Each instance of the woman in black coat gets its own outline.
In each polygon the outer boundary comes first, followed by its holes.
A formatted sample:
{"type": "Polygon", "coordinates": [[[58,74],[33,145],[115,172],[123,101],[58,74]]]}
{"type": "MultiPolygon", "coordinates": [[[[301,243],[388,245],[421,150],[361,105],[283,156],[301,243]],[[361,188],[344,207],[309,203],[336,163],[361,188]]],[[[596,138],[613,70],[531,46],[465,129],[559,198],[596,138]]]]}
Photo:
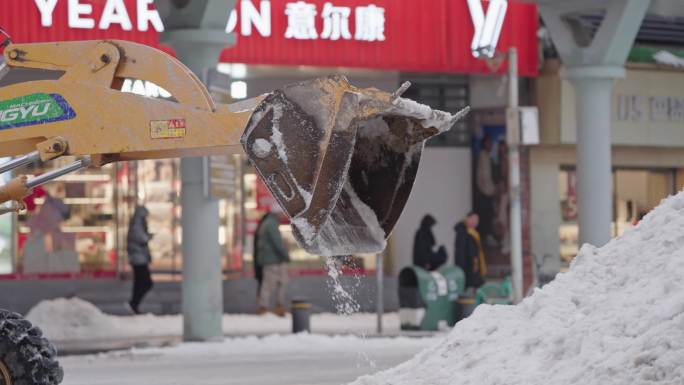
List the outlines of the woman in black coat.
{"type": "Polygon", "coordinates": [[[413,251],[413,264],[429,271],[435,270],[441,266],[447,258],[445,247],[441,245],[437,251],[433,251],[436,243],[435,237],[432,232],[432,227],[437,223],[434,217],[428,214],[422,218],[420,226],[415,235],[413,251]]]}

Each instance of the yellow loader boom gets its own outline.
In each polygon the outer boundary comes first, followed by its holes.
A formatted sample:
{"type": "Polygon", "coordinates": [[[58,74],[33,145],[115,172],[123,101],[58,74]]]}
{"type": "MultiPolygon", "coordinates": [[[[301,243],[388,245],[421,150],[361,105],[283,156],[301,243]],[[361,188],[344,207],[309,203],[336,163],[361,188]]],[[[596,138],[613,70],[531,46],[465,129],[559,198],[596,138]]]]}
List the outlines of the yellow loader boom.
{"type": "MultiPolygon", "coordinates": [[[[21,129],[0,129],[0,155],[13,155],[35,150],[38,144],[48,139],[62,137],[68,144],[64,155],[91,155],[96,166],[110,161],[205,155],[225,152],[227,146],[236,146],[251,114],[251,110],[233,111],[226,105],[216,106],[205,88],[192,72],[179,61],[163,52],[147,46],[123,41],[80,41],[70,42],[26,44],[11,44],[5,50],[6,65],[16,67],[64,71],[59,80],[44,80],[21,83],[0,89],[0,100],[4,101],[36,95],[52,96],[45,99],[38,98],[37,103],[52,99],[63,108],[64,115],[46,124],[21,125],[21,129]],[[124,78],[149,80],[169,91],[177,102],[155,99],[119,91],[124,78]],[[169,122],[165,129],[163,122],[169,122]]],[[[43,146],[38,146],[42,159],[49,159],[53,153],[43,146]]],[[[12,127],[13,122],[0,117],[0,128],[12,127]]],[[[39,103],[31,112],[40,113],[44,107],[39,103]]]]}
{"type": "Polygon", "coordinates": [[[109,40],[7,45],[4,52],[7,68],[30,68],[64,72],[57,80],[36,80],[0,87],[0,156],[21,156],[0,166],[0,173],[38,160],[46,161],[65,155],[80,156],[79,160],[65,168],[31,179],[21,175],[0,188],[0,202],[15,201],[18,205],[33,187],[82,168],[116,161],[235,153],[244,150],[277,201],[291,218],[297,239],[307,251],[323,255],[337,255],[381,251],[405,204],[414,181],[425,140],[450,128],[466,111],[451,115],[399,97],[405,87],[392,94],[374,89],[359,89],[350,85],[343,76],[333,76],[296,84],[263,96],[230,105],[216,105],[199,79],[178,60],[154,48],[125,41],[109,40]],[[151,81],[171,93],[172,100],[156,99],[119,91],[125,78],[151,81]]]}

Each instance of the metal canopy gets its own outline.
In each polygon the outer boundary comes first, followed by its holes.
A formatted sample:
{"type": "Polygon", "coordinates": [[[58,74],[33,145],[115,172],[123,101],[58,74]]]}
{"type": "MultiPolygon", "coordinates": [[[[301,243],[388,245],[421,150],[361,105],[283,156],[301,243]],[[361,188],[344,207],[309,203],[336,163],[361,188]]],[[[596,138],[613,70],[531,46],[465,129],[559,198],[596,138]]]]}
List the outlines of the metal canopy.
{"type": "MultiPolygon", "coordinates": [[[[684,10],[681,0],[651,0],[649,8],[640,28],[635,40],[636,44],[664,45],[673,46],[684,46],[684,10]]],[[[605,16],[605,8],[613,1],[609,0],[577,0],[573,1],[561,0],[537,0],[533,2],[542,5],[552,5],[556,8],[568,10],[563,20],[571,24],[576,33],[579,28],[589,41],[593,38],[605,16]]]]}
{"type": "MultiPolygon", "coordinates": [[[[651,14],[647,14],[642,23],[634,43],[641,44],[670,45],[684,46],[684,17],[676,16],[664,16],[651,14]]],[[[568,17],[573,21],[579,23],[587,32],[591,38],[595,34],[604,18],[604,12],[600,11],[594,11],[592,12],[584,12],[568,17]]]]}

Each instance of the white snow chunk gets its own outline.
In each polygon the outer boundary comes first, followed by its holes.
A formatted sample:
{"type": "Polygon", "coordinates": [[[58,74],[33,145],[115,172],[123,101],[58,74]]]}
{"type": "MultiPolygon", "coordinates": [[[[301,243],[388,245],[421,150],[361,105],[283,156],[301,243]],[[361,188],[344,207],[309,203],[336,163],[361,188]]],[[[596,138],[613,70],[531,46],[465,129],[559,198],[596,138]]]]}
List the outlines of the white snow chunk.
{"type": "Polygon", "coordinates": [[[272,143],[265,139],[261,138],[255,140],[252,146],[252,150],[255,155],[260,158],[264,158],[269,155],[273,147],[272,143]]]}
{"type": "Polygon", "coordinates": [[[274,104],[272,108],[273,108],[272,130],[271,142],[275,144],[280,158],[287,166],[288,162],[288,158],[286,150],[286,146],[283,140],[283,136],[280,130],[280,120],[283,115],[282,105],[278,104],[274,104]]]}
{"type": "Polygon", "coordinates": [[[316,235],[316,228],[312,225],[310,223],[307,219],[299,217],[301,218],[296,218],[292,219],[291,223],[298,229],[303,239],[307,244],[311,244],[314,239],[315,239],[316,235]]]}
{"type": "Polygon", "coordinates": [[[423,126],[435,128],[440,132],[446,132],[452,127],[454,123],[464,117],[469,111],[469,106],[453,115],[443,111],[435,110],[430,107],[406,98],[397,98],[393,103],[393,107],[387,112],[392,113],[396,113],[400,115],[412,117],[420,121],[423,126]]]}

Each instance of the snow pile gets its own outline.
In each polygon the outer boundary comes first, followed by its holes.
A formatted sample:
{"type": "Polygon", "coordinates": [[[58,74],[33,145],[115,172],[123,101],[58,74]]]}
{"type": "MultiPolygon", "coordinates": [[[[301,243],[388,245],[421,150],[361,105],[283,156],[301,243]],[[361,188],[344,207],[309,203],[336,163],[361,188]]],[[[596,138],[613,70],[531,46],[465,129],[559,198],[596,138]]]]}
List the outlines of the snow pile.
{"type": "Polygon", "coordinates": [[[155,316],[150,314],[131,317],[122,317],[105,314],[93,304],[78,298],[59,298],[52,300],[42,301],[29,311],[26,317],[31,322],[40,327],[48,338],[55,341],[94,340],[145,337],[156,337],[178,335],[182,329],[182,320],[176,316],[155,316]]]}
{"type": "Polygon", "coordinates": [[[110,330],[115,327],[113,320],[100,311],[97,307],[90,303],[77,298],[68,299],[64,298],[42,301],[29,311],[26,318],[35,325],[39,325],[46,335],[53,339],[62,340],[94,335],[92,330],[103,331],[110,330]]]}
{"type": "MultiPolygon", "coordinates": [[[[78,298],[67,299],[59,298],[40,302],[27,314],[27,319],[39,326],[47,337],[54,341],[82,341],[120,339],[151,339],[163,337],[179,337],[182,332],[182,319],[181,315],[157,316],[150,314],[124,317],[105,314],[92,304],[78,298]]],[[[223,318],[223,331],[229,335],[246,335],[287,334],[291,333],[292,321],[290,315],[282,318],[274,315],[259,316],[247,314],[225,314],[223,318]]],[[[376,316],[372,314],[354,314],[347,316],[325,313],[311,315],[312,332],[328,334],[372,334],[376,326],[376,316]]],[[[383,319],[384,327],[389,332],[398,332],[400,327],[398,315],[394,313],[387,313],[383,319]]]]}
{"type": "Polygon", "coordinates": [[[586,245],[581,249],[570,270],[516,306],[480,306],[471,317],[459,323],[442,343],[419,354],[410,361],[377,375],[358,379],[354,385],[414,385],[499,384],[503,385],[564,384],[684,384],[684,260],[684,192],[666,200],[643,219],[640,225],[599,249],[586,245]]]}

